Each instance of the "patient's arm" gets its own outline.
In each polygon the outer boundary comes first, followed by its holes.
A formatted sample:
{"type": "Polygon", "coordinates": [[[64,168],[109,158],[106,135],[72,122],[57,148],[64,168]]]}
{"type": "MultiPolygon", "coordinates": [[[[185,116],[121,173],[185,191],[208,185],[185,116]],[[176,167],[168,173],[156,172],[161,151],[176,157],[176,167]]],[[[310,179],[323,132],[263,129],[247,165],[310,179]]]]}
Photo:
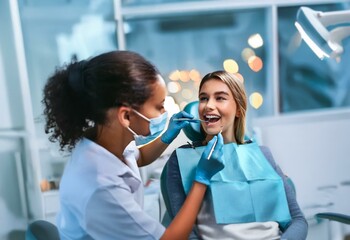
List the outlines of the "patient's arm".
{"type": "MultiPolygon", "coordinates": [[[[166,188],[168,193],[170,206],[170,209],[167,209],[168,212],[171,219],[173,219],[176,214],[178,213],[186,198],[186,195],[182,184],[181,177],[179,169],[178,161],[175,150],[170,157],[167,164],[168,164],[167,169],[166,180],[167,186],[166,188]]],[[[196,227],[195,226],[191,233],[189,239],[200,239],[196,231],[196,227]]]]}
{"type": "Polygon", "coordinates": [[[292,220],[290,225],[284,230],[281,239],[296,240],[305,240],[307,235],[308,228],[308,224],[297,202],[296,195],[293,188],[290,183],[288,183],[287,177],[283,173],[279,166],[276,164],[270,151],[267,147],[260,147],[265,156],[277,173],[281,176],[283,180],[287,198],[289,208],[292,220]]]}

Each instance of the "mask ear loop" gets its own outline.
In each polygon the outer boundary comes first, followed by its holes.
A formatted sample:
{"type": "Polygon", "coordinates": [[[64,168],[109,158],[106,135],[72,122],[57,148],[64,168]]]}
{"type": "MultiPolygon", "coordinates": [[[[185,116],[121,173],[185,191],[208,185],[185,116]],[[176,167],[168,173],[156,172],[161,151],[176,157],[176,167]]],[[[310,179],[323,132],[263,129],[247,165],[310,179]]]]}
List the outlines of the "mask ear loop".
{"type": "Polygon", "coordinates": [[[133,111],[139,116],[145,120],[149,122],[150,122],[150,119],[145,116],[136,110],[132,109],[132,111],[133,111]]]}
{"type": "MultiPolygon", "coordinates": [[[[144,116],[140,113],[134,109],[132,107],[131,110],[137,114],[139,116],[145,120],[149,122],[150,122],[150,118],[149,120],[148,118],[144,116]]],[[[137,135],[135,131],[134,131],[129,127],[127,127],[130,132],[135,136],[139,136],[138,133],[137,135]]]]}
{"type": "Polygon", "coordinates": [[[135,136],[137,136],[139,135],[135,133],[137,132],[135,132],[129,127],[126,128],[135,136]]]}
{"type": "MultiPolygon", "coordinates": [[[[139,135],[128,126],[126,127],[134,136],[138,136],[139,135]]],[[[127,104],[122,104],[122,105],[127,107],[131,109],[129,110],[135,111],[137,110],[135,110],[127,104]]]]}

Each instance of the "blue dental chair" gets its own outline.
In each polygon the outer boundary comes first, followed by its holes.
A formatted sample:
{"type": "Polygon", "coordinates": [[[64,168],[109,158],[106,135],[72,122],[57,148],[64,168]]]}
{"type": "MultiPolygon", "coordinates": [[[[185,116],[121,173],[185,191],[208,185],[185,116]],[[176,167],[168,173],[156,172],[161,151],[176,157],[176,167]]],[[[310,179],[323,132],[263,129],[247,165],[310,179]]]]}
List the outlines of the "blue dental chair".
{"type": "Polygon", "coordinates": [[[59,233],[57,227],[53,224],[47,221],[43,220],[37,220],[29,224],[29,225],[26,231],[25,239],[28,240],[60,240],[59,233]]]}
{"type": "MultiPolygon", "coordinates": [[[[205,138],[205,136],[201,130],[200,124],[197,122],[190,122],[190,124],[186,126],[183,130],[185,134],[190,140],[194,142],[199,141],[203,141],[205,138]]],[[[199,102],[198,101],[194,101],[187,104],[184,109],[185,112],[189,113],[195,117],[193,118],[197,118],[200,119],[198,111],[198,106],[199,102]]]]}

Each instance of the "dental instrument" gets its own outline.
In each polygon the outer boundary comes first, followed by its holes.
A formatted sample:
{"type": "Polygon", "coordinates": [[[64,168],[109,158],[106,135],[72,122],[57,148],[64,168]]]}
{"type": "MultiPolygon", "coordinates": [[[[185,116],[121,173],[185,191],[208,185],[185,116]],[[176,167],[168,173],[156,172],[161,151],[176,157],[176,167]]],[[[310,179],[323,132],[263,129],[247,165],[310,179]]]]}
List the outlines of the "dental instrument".
{"type": "MultiPolygon", "coordinates": [[[[218,135],[209,153],[207,160],[210,160],[212,154],[216,145],[218,140],[218,135]]],[[[221,129],[220,131],[217,135],[221,133],[222,131],[221,129]]]]}
{"type": "Polygon", "coordinates": [[[177,118],[179,119],[174,119],[174,121],[184,121],[195,122],[199,122],[197,121],[202,122],[208,122],[208,121],[196,118],[191,119],[189,118],[177,118]]]}

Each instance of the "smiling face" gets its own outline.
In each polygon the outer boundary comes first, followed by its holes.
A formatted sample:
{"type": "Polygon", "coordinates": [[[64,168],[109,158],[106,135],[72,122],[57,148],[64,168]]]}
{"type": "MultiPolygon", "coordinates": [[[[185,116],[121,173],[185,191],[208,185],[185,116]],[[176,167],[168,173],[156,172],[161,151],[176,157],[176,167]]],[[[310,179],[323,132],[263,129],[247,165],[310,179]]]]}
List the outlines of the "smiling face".
{"type": "Polygon", "coordinates": [[[236,142],[235,137],[235,130],[234,128],[236,117],[240,116],[237,110],[237,105],[234,97],[231,91],[227,85],[221,80],[215,78],[211,78],[213,79],[206,80],[202,86],[199,92],[199,114],[201,118],[207,121],[202,123],[202,127],[207,134],[208,135],[206,140],[210,140],[213,136],[217,134],[222,130],[222,133],[225,143],[230,142],[236,142]]]}

